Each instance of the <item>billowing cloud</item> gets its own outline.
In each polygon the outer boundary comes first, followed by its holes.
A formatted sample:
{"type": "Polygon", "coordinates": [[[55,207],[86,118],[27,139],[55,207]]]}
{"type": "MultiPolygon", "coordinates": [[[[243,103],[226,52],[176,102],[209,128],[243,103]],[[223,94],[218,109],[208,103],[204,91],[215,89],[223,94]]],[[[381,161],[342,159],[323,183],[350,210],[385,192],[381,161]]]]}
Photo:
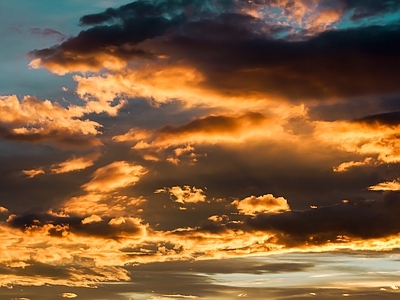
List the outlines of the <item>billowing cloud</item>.
{"type": "Polygon", "coordinates": [[[84,110],[80,107],[76,106],[72,106],[65,108],[57,103],[53,103],[48,100],[42,101],[30,96],[25,96],[21,102],[16,96],[0,96],[0,137],[7,140],[16,141],[51,143],[64,147],[79,147],[98,146],[102,144],[96,137],[99,133],[100,124],[93,121],[80,119],[84,114],[84,110]]]}
{"type": "Polygon", "coordinates": [[[267,194],[258,197],[252,196],[245,198],[241,200],[236,200],[231,203],[235,205],[240,213],[248,215],[254,215],[258,213],[272,213],[288,211],[291,210],[289,206],[286,199],[282,197],[275,197],[271,194],[267,194]]]}
{"type": "Polygon", "coordinates": [[[146,168],[140,165],[131,164],[125,161],[117,161],[105,166],[98,169],[93,173],[92,180],[82,186],[84,190],[89,191],[108,192],[135,184],[139,181],[141,177],[147,173],[146,168]]]}
{"type": "Polygon", "coordinates": [[[33,67],[45,67],[55,73],[98,71],[105,68],[111,71],[101,76],[77,77],[79,94],[92,95],[99,99],[114,99],[126,94],[132,97],[142,96],[162,101],[169,98],[188,99],[210,98],[204,102],[212,103],[211,99],[235,100],[240,102],[253,97],[257,102],[267,99],[328,99],[349,96],[362,96],[380,93],[388,94],[400,91],[398,86],[391,78],[398,78],[399,62],[397,55],[400,45],[396,39],[398,28],[394,26],[383,26],[359,27],[332,30],[339,21],[346,22],[345,15],[352,12],[356,16],[367,15],[374,12],[378,16],[384,12],[395,12],[399,5],[386,1],[380,5],[343,0],[338,2],[297,0],[293,1],[228,1],[221,3],[214,1],[199,2],[173,1],[166,0],[157,2],[138,1],[97,14],[82,17],[81,23],[92,27],[54,47],[30,52],[33,67]],[[303,39],[304,35],[311,38],[303,39]]]}
{"type": "Polygon", "coordinates": [[[2,206],[0,206],[0,214],[4,214],[8,212],[8,209],[2,206]]]}

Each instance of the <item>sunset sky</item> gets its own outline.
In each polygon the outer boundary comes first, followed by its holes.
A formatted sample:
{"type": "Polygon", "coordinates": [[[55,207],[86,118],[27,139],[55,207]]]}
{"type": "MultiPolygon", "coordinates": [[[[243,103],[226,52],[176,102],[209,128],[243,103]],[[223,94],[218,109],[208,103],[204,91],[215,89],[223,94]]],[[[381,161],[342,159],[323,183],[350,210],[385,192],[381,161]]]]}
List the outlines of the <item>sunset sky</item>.
{"type": "Polygon", "coordinates": [[[344,299],[400,299],[400,0],[138,0],[133,2],[120,0],[0,0],[0,300],[49,300],[60,299],[117,300],[344,299]]]}

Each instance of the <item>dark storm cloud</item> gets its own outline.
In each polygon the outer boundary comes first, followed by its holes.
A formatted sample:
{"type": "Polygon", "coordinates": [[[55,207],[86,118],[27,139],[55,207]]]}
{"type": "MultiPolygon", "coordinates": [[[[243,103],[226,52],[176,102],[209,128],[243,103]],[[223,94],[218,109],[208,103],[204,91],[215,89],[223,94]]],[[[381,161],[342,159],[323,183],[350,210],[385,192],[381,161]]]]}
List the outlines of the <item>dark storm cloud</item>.
{"type": "Polygon", "coordinates": [[[288,245],[304,245],[306,241],[310,244],[324,244],[330,241],[335,241],[343,235],[353,238],[369,239],[372,238],[380,238],[397,234],[400,230],[400,223],[398,217],[400,210],[400,193],[390,193],[385,196],[383,201],[362,200],[339,204],[334,206],[330,206],[322,207],[305,211],[293,211],[275,215],[261,214],[246,221],[246,225],[253,229],[277,232],[282,234],[280,238],[282,242],[288,245]]]}
{"type": "Polygon", "coordinates": [[[356,120],[354,121],[364,123],[371,124],[378,124],[396,126],[400,124],[400,111],[395,111],[397,112],[391,112],[378,114],[367,116],[356,120]]]}
{"type": "Polygon", "coordinates": [[[213,20],[203,20],[186,27],[186,33],[176,33],[161,41],[150,42],[148,47],[159,54],[163,53],[179,59],[183,58],[203,72],[206,76],[205,85],[222,92],[231,93],[244,93],[248,90],[294,98],[326,98],[332,96],[351,96],[399,92],[399,87],[395,78],[399,77],[400,61],[398,54],[400,50],[399,26],[383,27],[378,26],[372,27],[324,32],[306,41],[290,41],[270,39],[260,36],[255,38],[253,33],[240,28],[245,32],[237,36],[229,33],[238,31],[237,26],[226,23],[220,24],[213,20]],[[222,26],[226,27],[225,39],[215,40],[214,33],[222,31],[222,26]],[[208,30],[201,30],[199,35],[195,30],[206,28],[208,30]]]}
{"type": "MultiPolygon", "coordinates": [[[[249,91],[298,99],[339,97],[397,93],[400,88],[395,78],[400,77],[400,53],[399,25],[379,26],[342,30],[327,31],[306,40],[294,41],[272,38],[275,34],[287,29],[275,28],[249,15],[235,12],[228,1],[223,6],[218,6],[212,1],[202,5],[197,1],[162,1],[150,2],[139,1],[114,9],[110,8],[102,13],[81,17],[81,24],[94,26],[81,32],[79,35],[51,48],[31,51],[31,56],[41,59],[43,65],[52,68],[51,63],[75,70],[73,66],[83,64],[90,68],[102,68],[102,62],[98,55],[105,54],[115,57],[127,63],[136,57],[151,57],[167,55],[171,61],[179,61],[194,66],[201,71],[205,78],[202,85],[225,94],[245,94],[249,91]],[[214,12],[206,16],[196,12],[195,16],[184,12],[200,11],[203,6],[214,12]]],[[[379,5],[369,1],[347,1],[348,8],[368,11],[385,12],[398,6],[398,2],[383,1],[379,5]]]]}
{"type": "Polygon", "coordinates": [[[48,230],[49,235],[56,237],[62,237],[63,232],[71,232],[78,235],[90,236],[114,239],[119,239],[123,234],[134,235],[140,232],[140,227],[129,222],[118,224],[112,224],[112,218],[108,217],[104,217],[99,221],[89,223],[85,223],[85,218],[79,217],[61,217],[43,213],[28,213],[17,216],[12,216],[8,222],[9,226],[23,230],[34,230],[42,227],[46,225],[52,225],[48,230]]]}

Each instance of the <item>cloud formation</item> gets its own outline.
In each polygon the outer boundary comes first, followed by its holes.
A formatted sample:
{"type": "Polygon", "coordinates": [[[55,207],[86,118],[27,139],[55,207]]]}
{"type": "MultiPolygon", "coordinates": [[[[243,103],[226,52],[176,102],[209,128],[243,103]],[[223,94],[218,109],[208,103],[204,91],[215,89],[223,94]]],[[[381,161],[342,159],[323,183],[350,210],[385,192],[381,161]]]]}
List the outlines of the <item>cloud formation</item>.
{"type": "Polygon", "coordinates": [[[289,206],[286,199],[282,197],[275,197],[271,194],[266,194],[268,195],[263,195],[258,197],[252,196],[245,198],[241,200],[236,200],[231,203],[236,206],[239,212],[246,215],[254,215],[260,213],[274,213],[287,211],[291,210],[289,206]]]}
{"type": "Polygon", "coordinates": [[[131,164],[125,161],[116,161],[106,166],[99,168],[93,173],[92,180],[82,186],[83,189],[89,192],[97,191],[98,192],[108,192],[113,191],[117,189],[126,187],[134,184],[139,181],[141,177],[147,173],[146,168],[140,165],[131,164]]]}

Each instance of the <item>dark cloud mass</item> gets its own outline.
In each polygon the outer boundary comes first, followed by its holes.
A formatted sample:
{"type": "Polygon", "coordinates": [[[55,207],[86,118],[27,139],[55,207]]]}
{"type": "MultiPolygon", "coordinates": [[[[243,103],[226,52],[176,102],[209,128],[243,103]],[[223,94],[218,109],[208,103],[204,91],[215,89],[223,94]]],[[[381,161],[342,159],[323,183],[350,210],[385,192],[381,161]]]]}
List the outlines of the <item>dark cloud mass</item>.
{"type": "Polygon", "coordinates": [[[378,201],[364,200],[345,203],[333,206],[322,207],[301,212],[292,211],[277,215],[260,215],[252,219],[247,219],[247,224],[252,228],[258,230],[275,231],[282,232],[282,239],[287,243],[298,243],[323,244],[331,241],[340,240],[342,236],[365,239],[380,238],[398,234],[400,231],[400,224],[397,218],[399,211],[399,193],[393,193],[386,196],[382,202],[378,201]]]}
{"type": "MultiPolygon", "coordinates": [[[[105,64],[95,56],[103,54],[128,62],[138,57],[168,56],[170,62],[183,62],[196,67],[205,77],[202,85],[224,94],[242,94],[249,90],[263,94],[289,97],[289,99],[324,99],[332,97],[361,96],[383,94],[391,94],[399,91],[399,87],[395,78],[399,77],[400,61],[399,25],[381,26],[326,31],[300,41],[296,40],[292,41],[273,37],[286,29],[267,25],[261,20],[249,15],[234,12],[234,4],[218,5],[212,1],[201,3],[186,1],[163,1],[147,2],[139,1],[114,9],[109,9],[102,13],[82,17],[81,24],[95,26],[83,31],[78,35],[52,48],[32,51],[31,55],[42,60],[44,66],[64,65],[79,70],[81,64],[90,68],[100,69],[105,64]],[[213,14],[201,17],[202,7],[215,7],[213,14]],[[184,14],[188,10],[193,13],[184,14]]],[[[398,6],[398,2],[385,1],[377,5],[369,1],[365,3],[348,1],[348,7],[361,9],[368,13],[383,13],[398,6]]],[[[245,7],[244,0],[241,4],[245,7]]]]}
{"type": "Polygon", "coordinates": [[[140,228],[135,224],[128,223],[112,224],[112,217],[102,217],[105,218],[94,221],[96,222],[85,223],[85,218],[79,217],[60,217],[43,213],[29,213],[16,216],[11,218],[8,223],[11,227],[23,230],[32,230],[34,231],[43,227],[46,225],[52,225],[47,229],[49,236],[59,237],[66,236],[62,234],[70,232],[79,235],[95,236],[97,237],[109,239],[117,239],[126,234],[133,236],[139,232],[140,228]]]}

